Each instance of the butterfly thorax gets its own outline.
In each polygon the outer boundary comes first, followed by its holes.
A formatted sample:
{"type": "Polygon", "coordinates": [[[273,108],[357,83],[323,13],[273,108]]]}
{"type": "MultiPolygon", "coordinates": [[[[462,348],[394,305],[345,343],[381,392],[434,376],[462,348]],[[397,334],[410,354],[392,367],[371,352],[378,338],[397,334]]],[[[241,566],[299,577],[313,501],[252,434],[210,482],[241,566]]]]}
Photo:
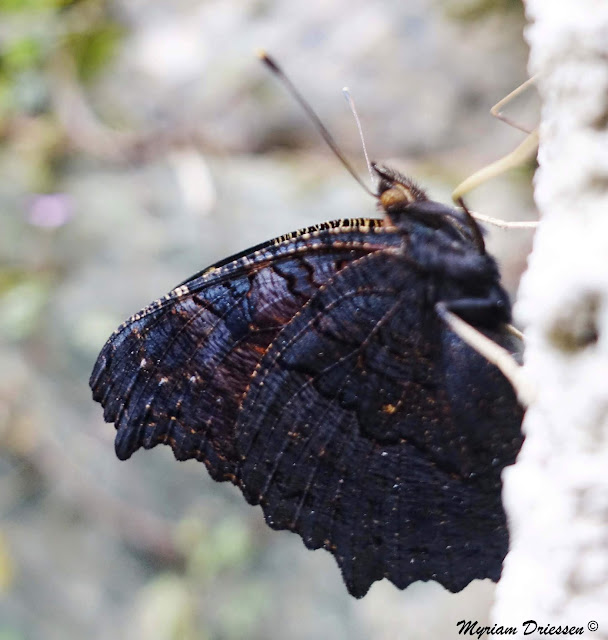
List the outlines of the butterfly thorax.
{"type": "Polygon", "coordinates": [[[466,299],[477,299],[493,301],[498,303],[490,315],[483,313],[483,324],[493,326],[510,321],[510,306],[507,294],[501,287],[499,270],[493,257],[486,253],[481,230],[470,214],[429,199],[426,193],[409,178],[391,169],[373,164],[373,168],[378,176],[378,203],[387,220],[387,224],[397,229],[403,238],[399,252],[404,262],[404,269],[411,269],[413,265],[428,281],[426,291],[430,298],[426,304],[466,299]]]}

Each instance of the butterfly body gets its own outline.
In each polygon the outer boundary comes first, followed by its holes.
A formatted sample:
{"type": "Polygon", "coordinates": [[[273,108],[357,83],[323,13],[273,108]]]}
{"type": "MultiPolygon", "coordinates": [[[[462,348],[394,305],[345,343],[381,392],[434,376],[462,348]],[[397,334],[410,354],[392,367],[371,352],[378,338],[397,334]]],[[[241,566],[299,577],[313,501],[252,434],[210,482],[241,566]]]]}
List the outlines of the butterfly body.
{"type": "Polygon", "coordinates": [[[428,200],[412,182],[387,168],[374,167],[380,179],[379,198],[385,220],[356,219],[326,223],[270,241],[202,271],[124,323],[104,345],[90,380],[94,398],[104,406],[104,418],[117,427],[116,452],[124,460],[139,448],[169,443],[178,459],[195,458],[205,463],[213,479],[234,482],[250,504],[260,504],[270,527],[296,531],[309,549],[324,547],[335,555],[350,594],[362,597],[374,581],[386,577],[402,589],[413,581],[434,579],[456,592],[476,577],[498,579],[509,539],[500,497],[502,468],[513,462],[521,444],[521,412],[511,388],[500,372],[452,333],[440,320],[435,307],[442,303],[514,353],[522,346],[503,326],[510,320],[510,307],[494,259],[486,253],[480,232],[463,213],[428,200]]]}

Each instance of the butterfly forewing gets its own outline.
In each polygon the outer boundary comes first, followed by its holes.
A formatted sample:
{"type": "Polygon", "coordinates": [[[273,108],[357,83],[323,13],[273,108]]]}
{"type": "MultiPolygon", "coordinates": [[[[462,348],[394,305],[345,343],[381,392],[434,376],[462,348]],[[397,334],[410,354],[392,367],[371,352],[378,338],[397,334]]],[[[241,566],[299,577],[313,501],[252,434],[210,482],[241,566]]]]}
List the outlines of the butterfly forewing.
{"type": "Polygon", "coordinates": [[[160,443],[169,443],[178,459],[195,458],[204,462],[215,479],[236,481],[235,424],[241,400],[257,364],[273,339],[319,288],[348,263],[368,253],[400,244],[400,236],[383,227],[382,221],[357,219],[327,223],[281,237],[219,263],[198,274],[132,317],[111,336],[100,354],[90,381],[94,398],[102,404],[106,421],[116,423],[116,453],[123,460],[141,447],[150,448],[160,443]]]}

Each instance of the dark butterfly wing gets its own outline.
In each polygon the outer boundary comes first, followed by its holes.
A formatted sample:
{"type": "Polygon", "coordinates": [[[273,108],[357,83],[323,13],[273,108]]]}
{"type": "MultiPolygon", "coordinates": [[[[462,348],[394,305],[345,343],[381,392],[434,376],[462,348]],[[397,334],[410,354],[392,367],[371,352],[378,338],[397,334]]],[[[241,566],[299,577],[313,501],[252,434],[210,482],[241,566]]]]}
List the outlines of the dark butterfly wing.
{"type": "Polygon", "coordinates": [[[150,448],[160,443],[169,443],[178,459],[195,458],[204,462],[214,480],[235,480],[234,429],[240,402],[258,362],[279,331],[302,307],[316,291],[347,263],[369,253],[400,243],[399,235],[382,226],[382,221],[358,219],[326,223],[273,240],[221,262],[201,272],[131,318],[114,333],[101,351],[90,380],[94,399],[104,405],[104,420],[115,423],[117,430],[115,446],[119,458],[126,459],[140,447],[150,448]]]}
{"type": "MultiPolygon", "coordinates": [[[[276,529],[289,529],[300,534],[308,548],[324,547],[335,555],[350,594],[361,598],[373,582],[387,576],[400,589],[417,580],[436,580],[455,593],[476,578],[498,579],[509,540],[500,496],[502,467],[513,462],[521,444],[521,413],[511,388],[500,372],[442,325],[428,296],[431,275],[403,268],[403,261],[386,251],[352,262],[320,290],[278,336],[260,361],[239,416],[236,445],[242,459],[239,474],[241,488],[248,502],[262,505],[268,525],[276,529]]],[[[495,331],[491,336],[512,350],[517,347],[508,336],[495,331]]]]}

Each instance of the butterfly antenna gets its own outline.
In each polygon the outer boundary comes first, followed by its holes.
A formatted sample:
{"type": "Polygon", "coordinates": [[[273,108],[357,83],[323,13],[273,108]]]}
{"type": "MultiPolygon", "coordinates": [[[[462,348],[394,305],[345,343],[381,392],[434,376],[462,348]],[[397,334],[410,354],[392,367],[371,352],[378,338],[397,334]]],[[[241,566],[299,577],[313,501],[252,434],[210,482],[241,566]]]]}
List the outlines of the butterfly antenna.
{"type": "Polygon", "coordinates": [[[371,162],[370,162],[366,146],[365,139],[360,120],[355,104],[348,87],[344,87],[342,91],[345,98],[354,117],[356,123],[360,138],[367,167],[373,184],[376,178],[372,168],[371,162]]]}
{"type": "Polygon", "coordinates": [[[261,60],[270,70],[283,84],[292,96],[302,107],[334,154],[346,169],[368,194],[377,199],[377,194],[370,190],[360,178],[339,148],[337,144],[327,129],[318,116],[309,104],[303,97],[288,77],[272,58],[265,51],[261,51],[257,54],[261,60]]]}

